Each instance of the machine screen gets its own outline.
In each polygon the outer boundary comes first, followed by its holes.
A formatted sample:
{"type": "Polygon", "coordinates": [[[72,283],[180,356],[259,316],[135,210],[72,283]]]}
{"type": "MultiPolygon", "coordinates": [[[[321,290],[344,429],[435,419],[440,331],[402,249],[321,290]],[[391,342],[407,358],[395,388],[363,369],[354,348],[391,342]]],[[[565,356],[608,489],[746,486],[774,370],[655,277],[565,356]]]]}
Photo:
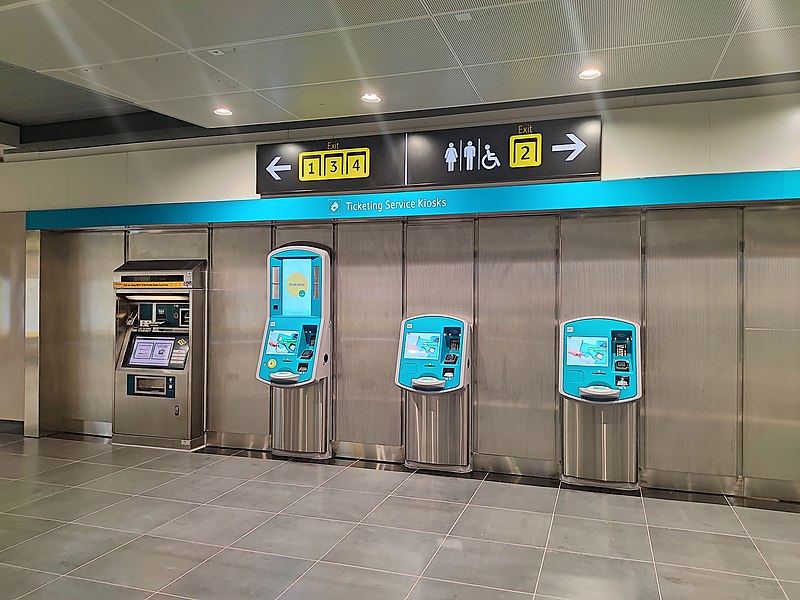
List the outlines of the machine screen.
{"type": "Polygon", "coordinates": [[[307,258],[287,259],[282,260],[281,279],[281,286],[283,290],[283,314],[289,316],[311,316],[311,294],[310,285],[312,269],[312,260],[307,258]]]}
{"type": "Polygon", "coordinates": [[[600,366],[604,367],[608,366],[609,338],[574,336],[568,336],[566,347],[567,351],[566,362],[567,366],[600,366]]]}
{"type": "Polygon", "coordinates": [[[299,332],[295,331],[277,330],[270,330],[267,346],[265,352],[267,354],[290,355],[295,355],[299,339],[299,332]]]}
{"type": "Polygon", "coordinates": [[[403,357],[406,359],[438,359],[440,351],[441,334],[437,333],[412,333],[407,333],[403,357]]]}
{"type": "Polygon", "coordinates": [[[175,338],[135,336],[132,349],[128,361],[128,366],[157,367],[166,367],[169,365],[175,343],[175,338]]]}

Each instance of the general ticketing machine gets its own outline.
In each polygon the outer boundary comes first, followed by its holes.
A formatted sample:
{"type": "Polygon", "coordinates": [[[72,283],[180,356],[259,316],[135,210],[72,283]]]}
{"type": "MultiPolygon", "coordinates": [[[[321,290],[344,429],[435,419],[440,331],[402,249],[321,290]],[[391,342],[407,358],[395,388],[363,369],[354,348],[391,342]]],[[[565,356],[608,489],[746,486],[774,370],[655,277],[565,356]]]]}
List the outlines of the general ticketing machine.
{"type": "Polygon", "coordinates": [[[331,457],[332,418],[331,401],[331,317],[330,252],[327,248],[304,244],[279,247],[268,255],[269,295],[269,314],[265,329],[256,377],[272,387],[271,416],[272,452],[277,455],[323,459],[331,457]]]}
{"type": "Polygon", "coordinates": [[[408,467],[465,473],[472,470],[471,346],[471,323],[459,318],[443,315],[422,315],[405,319],[402,324],[395,380],[395,384],[406,391],[405,446],[406,454],[405,463],[408,467]]]}
{"type": "Polygon", "coordinates": [[[638,401],[642,395],[639,325],[629,321],[602,316],[575,319],[562,323],[560,328],[559,391],[562,397],[563,457],[562,479],[566,482],[592,484],[623,489],[634,489],[638,487],[638,401]]]}
{"type": "Polygon", "coordinates": [[[116,296],[116,364],[113,415],[113,443],[145,445],[192,450],[204,444],[205,354],[206,260],[145,260],[127,262],[115,270],[114,285],[116,296]]]}

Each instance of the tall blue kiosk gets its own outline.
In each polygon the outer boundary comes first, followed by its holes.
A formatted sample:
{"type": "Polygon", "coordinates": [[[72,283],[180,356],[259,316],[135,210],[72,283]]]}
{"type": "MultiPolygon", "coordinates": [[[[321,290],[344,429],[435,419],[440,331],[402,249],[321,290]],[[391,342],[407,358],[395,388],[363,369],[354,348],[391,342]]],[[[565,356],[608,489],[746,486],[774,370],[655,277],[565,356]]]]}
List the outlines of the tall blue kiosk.
{"type": "Polygon", "coordinates": [[[421,315],[405,319],[402,323],[395,380],[395,384],[406,391],[405,414],[405,463],[408,467],[465,473],[472,470],[471,348],[471,323],[459,318],[445,315],[421,315]]]}
{"type": "Polygon", "coordinates": [[[562,323],[560,328],[559,391],[562,398],[562,431],[563,451],[562,478],[565,482],[591,484],[624,489],[638,488],[638,401],[642,395],[639,324],[611,317],[600,316],[574,319],[562,323]]]}
{"type": "Polygon", "coordinates": [[[331,457],[332,412],[331,407],[331,321],[330,250],[305,243],[277,248],[268,255],[269,309],[256,377],[272,387],[271,404],[271,426],[272,452],[277,455],[323,459],[331,457]]]}

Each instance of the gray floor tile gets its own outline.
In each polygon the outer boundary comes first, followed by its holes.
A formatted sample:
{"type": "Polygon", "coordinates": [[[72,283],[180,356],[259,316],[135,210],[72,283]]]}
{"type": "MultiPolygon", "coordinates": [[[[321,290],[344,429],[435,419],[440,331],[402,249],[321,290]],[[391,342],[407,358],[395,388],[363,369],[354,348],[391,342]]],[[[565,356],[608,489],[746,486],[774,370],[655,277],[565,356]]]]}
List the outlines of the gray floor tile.
{"type": "Polygon", "coordinates": [[[486,481],[481,486],[470,504],[492,507],[537,512],[552,514],[556,499],[557,488],[541,487],[486,481]]]}
{"type": "Polygon", "coordinates": [[[65,521],[72,521],[121,501],[129,497],[128,495],[77,488],[69,488],[64,491],[38,500],[17,508],[10,512],[17,514],[35,517],[47,518],[65,521]]]}
{"type": "Polygon", "coordinates": [[[481,484],[480,480],[474,479],[438,476],[418,473],[414,473],[393,493],[396,495],[410,497],[463,503],[467,503],[481,484]]]}
{"type": "Polygon", "coordinates": [[[281,460],[238,457],[228,457],[223,460],[203,468],[195,473],[199,475],[204,475],[249,480],[257,477],[279,466],[285,462],[281,460]]]}
{"type": "Polygon", "coordinates": [[[0,453],[10,453],[28,455],[37,455],[43,450],[67,444],[69,441],[60,439],[43,437],[45,438],[26,438],[10,444],[6,444],[0,447],[0,453]]]}
{"type": "Polygon", "coordinates": [[[166,537],[188,541],[218,545],[229,545],[271,517],[272,513],[212,506],[202,506],[180,517],[153,530],[152,535],[166,537]]]}
{"type": "Polygon", "coordinates": [[[0,600],[13,600],[53,580],[57,576],[0,564],[0,594],[0,600]]]}
{"type": "Polygon", "coordinates": [[[359,522],[383,500],[385,496],[375,494],[318,488],[297,502],[285,511],[290,514],[320,517],[337,520],[359,522]]]}
{"type": "Polygon", "coordinates": [[[26,477],[70,464],[69,461],[32,455],[12,454],[0,454],[0,477],[15,479],[26,477]]]}
{"type": "Polygon", "coordinates": [[[756,539],[754,541],[762,555],[773,571],[775,576],[779,579],[800,581],[800,544],[756,539]]]}
{"type": "Polygon", "coordinates": [[[458,518],[465,506],[461,504],[395,496],[390,496],[373,512],[369,516],[364,522],[372,524],[445,534],[449,532],[451,528],[458,518]]]}
{"type": "Polygon", "coordinates": [[[386,495],[390,493],[409,477],[410,473],[384,470],[375,470],[356,468],[348,468],[325,483],[324,487],[330,488],[377,493],[386,495]]]}
{"type": "Polygon", "coordinates": [[[53,582],[25,597],[25,600],[144,600],[150,597],[150,592],[146,592],[129,588],[64,577],[53,582]]]}
{"type": "Polygon", "coordinates": [[[789,600],[800,600],[800,583],[796,582],[787,582],[785,581],[780,583],[788,596],[789,600]]]}
{"type": "Polygon", "coordinates": [[[213,501],[214,505],[261,510],[271,512],[279,512],[313,489],[308,487],[260,482],[249,482],[213,501]]]}
{"type": "Polygon", "coordinates": [[[153,497],[200,503],[206,503],[243,484],[243,480],[204,476],[193,473],[179,478],[147,491],[142,495],[153,497]]]}
{"type": "Polygon", "coordinates": [[[253,598],[274,599],[310,567],[314,562],[298,559],[266,555],[232,549],[227,549],[166,588],[164,592],[201,600],[239,600],[253,598]]]}
{"type": "Polygon", "coordinates": [[[503,591],[468,585],[427,579],[422,578],[417,584],[407,600],[530,600],[530,594],[507,591],[503,591]]]}
{"type": "Polygon", "coordinates": [[[36,500],[64,491],[67,488],[60,486],[24,481],[11,481],[3,484],[0,488],[0,510],[5,511],[36,500]]]}
{"type": "Polygon", "coordinates": [[[656,562],[683,566],[704,568],[756,576],[771,577],[769,569],[749,538],[737,537],[718,534],[690,532],[657,528],[651,528],[650,533],[656,562]]]}
{"type": "Polygon", "coordinates": [[[105,527],[138,533],[146,533],[167,522],[190,511],[199,505],[181,502],[136,496],[83,518],[78,522],[101,527],[105,527]]]}
{"type": "Polygon", "coordinates": [[[128,468],[116,473],[85,483],[79,487],[98,490],[131,494],[139,494],[182,476],[177,473],[154,471],[135,468],[128,468]]]}
{"type": "Polygon", "coordinates": [[[503,542],[539,546],[544,547],[546,543],[551,521],[551,515],[478,506],[468,506],[452,531],[452,535],[503,542]]]}
{"type": "Polygon", "coordinates": [[[76,462],[50,470],[30,476],[27,480],[45,483],[73,486],[77,486],[96,479],[118,472],[120,468],[115,466],[87,463],[76,462]]]}
{"type": "Polygon", "coordinates": [[[658,577],[663,600],[770,600],[786,600],[777,582],[771,579],[763,579],[687,568],[662,565],[658,565],[658,577]]]}
{"type": "Polygon", "coordinates": [[[423,575],[427,577],[523,592],[533,593],[544,550],[538,548],[518,546],[486,541],[452,537],[447,539],[423,575]]]}
{"type": "Polygon", "coordinates": [[[732,508],[727,505],[708,504],[699,502],[688,502],[660,499],[644,498],[648,524],[654,526],[739,535],[746,535],[732,508]]]}
{"type": "Polygon", "coordinates": [[[301,462],[285,462],[285,463],[259,477],[257,481],[263,481],[301,485],[318,486],[339,473],[345,469],[345,467],[334,465],[303,463],[301,462]]]}
{"type": "Polygon", "coordinates": [[[353,529],[353,524],[349,523],[288,515],[277,515],[234,544],[238,548],[316,560],[322,557],[353,529]]]}
{"type": "Polygon", "coordinates": [[[0,434],[0,445],[4,445],[12,443],[21,441],[24,439],[23,436],[14,434],[8,434],[2,433],[4,434],[0,434]]]}
{"type": "Polygon", "coordinates": [[[361,524],[350,533],[323,558],[323,561],[395,572],[411,575],[420,575],[444,539],[443,535],[387,528],[361,524]]]}
{"type": "Polygon", "coordinates": [[[64,444],[44,449],[37,452],[41,456],[70,460],[82,460],[111,452],[111,445],[103,443],[68,441],[64,444]]]}
{"type": "Polygon", "coordinates": [[[741,519],[747,531],[752,537],[800,543],[800,513],[793,513],[747,508],[735,507],[735,511],[741,519]]]}
{"type": "Polygon", "coordinates": [[[203,454],[175,451],[156,459],[139,464],[139,468],[171,472],[184,473],[189,473],[223,460],[225,456],[210,454],[203,454]]]}
{"type": "Polygon", "coordinates": [[[75,571],[73,575],[77,577],[156,591],[168,584],[217,552],[218,548],[211,546],[144,536],[118,549],[75,571]]]}
{"type": "Polygon", "coordinates": [[[320,562],[313,567],[281,596],[281,600],[404,600],[416,581],[415,577],[400,575],[320,562]]]}
{"type": "Polygon", "coordinates": [[[559,493],[556,509],[556,514],[638,524],[645,524],[644,511],[641,498],[637,496],[631,496],[563,489],[559,493]]]}
{"type": "Polygon", "coordinates": [[[132,467],[155,459],[169,454],[174,451],[153,448],[129,447],[113,445],[110,452],[91,457],[83,460],[86,462],[101,464],[107,464],[122,467],[132,467]]]}
{"type": "Polygon", "coordinates": [[[69,524],[0,553],[0,562],[38,570],[64,574],[83,565],[99,556],[116,548],[137,537],[132,534],[73,524],[69,524]]]}
{"type": "Polygon", "coordinates": [[[538,589],[539,594],[574,600],[653,600],[659,598],[653,563],[649,563],[561,552],[548,550],[544,562],[538,589]]]}
{"type": "Polygon", "coordinates": [[[556,515],[550,536],[548,548],[620,558],[652,561],[648,531],[646,526],[568,517],[556,515]]]}
{"type": "Polygon", "coordinates": [[[4,550],[19,543],[23,542],[62,525],[60,522],[13,515],[0,514],[0,550],[4,550]]]}

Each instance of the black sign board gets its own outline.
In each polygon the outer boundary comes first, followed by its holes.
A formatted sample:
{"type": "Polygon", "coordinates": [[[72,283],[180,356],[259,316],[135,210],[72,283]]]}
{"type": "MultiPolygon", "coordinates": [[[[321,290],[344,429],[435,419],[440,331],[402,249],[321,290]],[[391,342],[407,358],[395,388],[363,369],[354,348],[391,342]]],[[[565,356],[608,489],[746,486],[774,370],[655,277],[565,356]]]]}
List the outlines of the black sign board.
{"type": "Polygon", "coordinates": [[[405,134],[391,135],[266,145],[257,146],[257,192],[262,195],[271,195],[290,192],[333,192],[403,186],[405,178],[405,134]]]}
{"type": "Polygon", "coordinates": [[[412,133],[408,135],[408,185],[439,185],[444,186],[555,179],[586,178],[600,175],[600,140],[601,124],[599,116],[584,118],[518,123],[451,130],[412,133]]]}

